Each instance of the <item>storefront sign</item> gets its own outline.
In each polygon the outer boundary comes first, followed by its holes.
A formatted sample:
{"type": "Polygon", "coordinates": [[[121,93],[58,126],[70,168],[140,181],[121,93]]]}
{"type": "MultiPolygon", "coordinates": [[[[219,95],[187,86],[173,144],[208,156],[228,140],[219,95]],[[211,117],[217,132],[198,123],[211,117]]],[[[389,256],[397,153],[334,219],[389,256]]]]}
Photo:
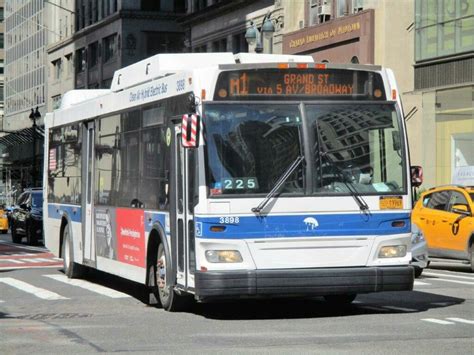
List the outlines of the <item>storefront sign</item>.
{"type": "Polygon", "coordinates": [[[338,27],[323,31],[313,34],[308,34],[302,37],[290,40],[289,45],[290,48],[297,48],[308,44],[313,43],[331,38],[333,38],[349,33],[360,30],[361,26],[359,21],[345,25],[338,26],[338,27]]]}

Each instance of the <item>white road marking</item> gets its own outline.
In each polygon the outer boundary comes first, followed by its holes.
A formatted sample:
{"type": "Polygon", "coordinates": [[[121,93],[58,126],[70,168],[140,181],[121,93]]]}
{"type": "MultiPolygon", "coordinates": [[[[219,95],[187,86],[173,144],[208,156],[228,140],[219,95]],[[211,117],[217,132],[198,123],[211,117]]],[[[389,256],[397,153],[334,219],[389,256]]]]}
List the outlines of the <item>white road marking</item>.
{"type": "Polygon", "coordinates": [[[4,300],[0,300],[0,303],[4,303],[5,301],[4,300]]]}
{"type": "Polygon", "coordinates": [[[465,320],[467,319],[452,317],[454,318],[446,318],[446,319],[451,321],[463,323],[470,324],[474,324],[474,321],[470,320],[465,320]]]}
{"type": "Polygon", "coordinates": [[[90,291],[109,297],[114,298],[120,298],[131,297],[124,293],[116,291],[112,289],[108,288],[83,280],[74,279],[70,279],[63,275],[51,274],[53,275],[43,275],[43,276],[71,285],[83,288],[90,291]]]}
{"type": "Polygon", "coordinates": [[[428,319],[420,319],[423,321],[430,322],[443,325],[451,325],[456,323],[452,322],[436,319],[430,318],[426,318],[428,319]]]}
{"type": "Polygon", "coordinates": [[[41,258],[31,258],[27,259],[19,259],[26,263],[38,263],[45,262],[39,259],[41,258]]]}
{"type": "Polygon", "coordinates": [[[400,307],[392,306],[384,306],[384,308],[386,308],[392,310],[408,312],[416,312],[417,310],[409,308],[400,307]]]}
{"type": "Polygon", "coordinates": [[[432,284],[416,280],[414,282],[415,287],[416,286],[430,285],[432,284]]]}
{"type": "Polygon", "coordinates": [[[16,266],[1,266],[0,264],[0,270],[10,270],[23,269],[42,268],[58,268],[58,265],[37,266],[28,265],[16,266]]]}
{"type": "Polygon", "coordinates": [[[5,261],[10,263],[23,264],[26,262],[22,261],[21,261],[17,259],[0,259],[0,261],[4,262],[5,261]]]}
{"type": "MultiPolygon", "coordinates": [[[[37,261],[34,262],[55,262],[57,261],[51,258],[35,258],[33,259],[37,261]]],[[[22,259],[25,260],[31,260],[29,259],[22,259]]]]}
{"type": "Polygon", "coordinates": [[[441,278],[436,278],[437,281],[441,281],[455,283],[467,285],[474,285],[474,282],[469,282],[454,280],[445,279],[441,278]]]}
{"type": "Polygon", "coordinates": [[[22,291],[32,294],[37,297],[42,299],[49,300],[54,300],[69,299],[56,293],[40,288],[19,280],[13,278],[7,277],[5,278],[0,278],[0,282],[2,282],[6,284],[16,288],[22,291]]]}
{"type": "Polygon", "coordinates": [[[444,273],[439,273],[425,272],[424,275],[440,277],[450,277],[454,278],[465,279],[474,281],[474,277],[457,275],[444,273]]]}

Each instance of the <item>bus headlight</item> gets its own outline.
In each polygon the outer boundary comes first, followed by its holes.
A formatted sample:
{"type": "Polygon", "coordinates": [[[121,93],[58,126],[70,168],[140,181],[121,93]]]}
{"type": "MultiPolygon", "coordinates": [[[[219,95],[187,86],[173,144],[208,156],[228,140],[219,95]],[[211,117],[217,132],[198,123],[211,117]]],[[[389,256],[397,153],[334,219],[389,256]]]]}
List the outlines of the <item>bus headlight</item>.
{"type": "Polygon", "coordinates": [[[405,256],[407,251],[407,247],[404,245],[397,245],[395,246],[385,246],[380,249],[378,256],[380,258],[394,258],[403,257],[405,256]]]}
{"type": "Polygon", "coordinates": [[[208,262],[213,263],[239,263],[243,261],[243,260],[239,251],[235,250],[207,250],[205,253],[206,258],[208,262]]]}

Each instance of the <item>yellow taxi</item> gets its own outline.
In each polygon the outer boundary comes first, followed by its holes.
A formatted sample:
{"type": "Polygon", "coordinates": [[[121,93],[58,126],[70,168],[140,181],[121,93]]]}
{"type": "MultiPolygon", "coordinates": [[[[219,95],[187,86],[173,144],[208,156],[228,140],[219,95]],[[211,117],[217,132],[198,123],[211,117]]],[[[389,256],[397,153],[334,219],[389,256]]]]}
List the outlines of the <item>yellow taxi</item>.
{"type": "Polygon", "coordinates": [[[7,213],[4,207],[0,206],[0,230],[2,234],[6,234],[8,231],[9,225],[8,220],[7,213]]]}
{"type": "Polygon", "coordinates": [[[471,263],[471,269],[474,273],[474,187],[469,187],[449,185],[433,188],[423,193],[413,209],[412,220],[423,232],[427,245],[430,258],[455,259],[471,263]]]}

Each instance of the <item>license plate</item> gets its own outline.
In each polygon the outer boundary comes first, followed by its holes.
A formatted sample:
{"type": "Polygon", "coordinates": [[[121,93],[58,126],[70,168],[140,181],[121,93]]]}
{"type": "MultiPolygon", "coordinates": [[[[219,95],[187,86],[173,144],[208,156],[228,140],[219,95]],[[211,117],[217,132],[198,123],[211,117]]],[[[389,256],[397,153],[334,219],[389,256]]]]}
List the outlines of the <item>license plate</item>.
{"type": "Polygon", "coordinates": [[[403,207],[403,200],[401,196],[392,196],[388,197],[380,197],[379,204],[380,209],[402,209],[403,207]]]}

